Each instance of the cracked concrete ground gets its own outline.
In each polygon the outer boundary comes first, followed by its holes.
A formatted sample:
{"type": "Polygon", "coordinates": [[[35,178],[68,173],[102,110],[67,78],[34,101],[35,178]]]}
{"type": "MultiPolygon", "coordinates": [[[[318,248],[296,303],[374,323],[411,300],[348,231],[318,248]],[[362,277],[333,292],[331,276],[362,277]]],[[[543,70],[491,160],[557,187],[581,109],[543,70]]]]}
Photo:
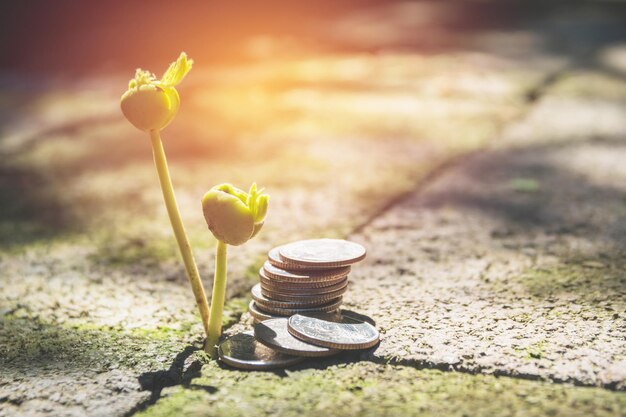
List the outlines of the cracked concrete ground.
{"type": "Polygon", "coordinates": [[[507,128],[489,150],[472,155],[375,220],[353,238],[366,244],[370,254],[367,263],[354,272],[358,275],[347,295],[348,306],[376,317],[384,335],[380,348],[373,353],[374,357],[423,366],[607,387],[620,390],[626,388],[626,225],[626,170],[623,162],[626,157],[626,83],[596,71],[573,71],[560,78],[525,118],[507,128]],[[595,79],[604,80],[622,93],[621,98],[607,97],[601,92],[571,92],[586,87],[595,79]],[[600,132],[596,122],[602,118],[604,122],[600,132]]]}
{"type": "MultiPolygon", "coordinates": [[[[349,236],[369,246],[369,260],[355,268],[346,305],[375,317],[384,336],[377,350],[303,365],[283,374],[254,374],[231,371],[208,361],[199,351],[201,330],[165,216],[146,144],[118,115],[116,100],[125,79],[86,81],[27,98],[10,89],[0,101],[7,124],[2,131],[0,246],[0,415],[130,415],[141,409],[148,415],[297,415],[332,410],[338,415],[624,415],[626,408],[624,390],[626,311],[624,285],[624,159],[625,119],[624,46],[613,39],[621,26],[614,16],[560,13],[558,23],[539,20],[524,29],[479,31],[455,40],[455,49],[434,55],[394,50],[404,34],[385,39],[391,49],[376,56],[362,53],[323,54],[239,68],[194,69],[199,78],[182,95],[186,108],[164,136],[180,204],[208,288],[213,248],[196,203],[205,187],[197,178],[228,180],[239,184],[256,180],[273,194],[271,218],[259,239],[232,253],[226,326],[238,321],[262,254],[272,245],[304,236],[349,236]],[[205,114],[214,114],[216,123],[206,127],[205,114]],[[458,157],[489,145],[485,151],[458,157]],[[21,106],[5,105],[17,98],[21,106]]],[[[356,13],[357,23],[387,13],[391,25],[418,6],[403,5],[396,10],[356,13]]],[[[363,42],[367,34],[350,32],[354,42],[363,42]]],[[[337,22],[344,32],[354,20],[337,22]]],[[[246,316],[231,332],[246,326],[246,316]]]]}

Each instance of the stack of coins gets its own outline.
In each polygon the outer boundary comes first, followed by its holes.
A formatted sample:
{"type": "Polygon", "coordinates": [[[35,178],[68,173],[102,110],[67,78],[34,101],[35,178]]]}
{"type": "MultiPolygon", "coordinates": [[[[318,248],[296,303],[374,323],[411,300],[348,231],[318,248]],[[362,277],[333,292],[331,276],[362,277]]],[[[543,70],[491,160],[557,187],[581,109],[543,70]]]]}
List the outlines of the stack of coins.
{"type": "Polygon", "coordinates": [[[343,311],[331,313],[317,313],[309,315],[296,314],[288,318],[284,317],[269,319],[254,325],[254,332],[240,333],[230,337],[220,344],[218,352],[222,362],[237,368],[253,370],[264,370],[288,367],[303,361],[307,358],[316,358],[335,355],[343,351],[365,349],[376,345],[379,340],[379,333],[370,320],[363,321],[361,314],[357,318],[350,312],[343,311]]]}
{"type": "Polygon", "coordinates": [[[233,336],[222,343],[218,350],[221,360],[234,367],[246,369],[274,369],[293,365],[308,357],[319,357],[335,355],[344,350],[366,349],[377,344],[380,336],[372,320],[359,314],[339,309],[348,284],[348,275],[353,264],[363,259],[366,252],[361,245],[343,240],[331,239],[315,239],[295,242],[272,249],[268,254],[268,259],[259,272],[260,282],[252,290],[253,301],[249,304],[249,311],[255,320],[254,333],[248,332],[233,336]]]}
{"type": "Polygon", "coordinates": [[[280,317],[289,317],[295,314],[303,314],[338,311],[342,303],[342,296],[346,292],[351,265],[363,259],[366,253],[365,248],[358,244],[344,240],[332,239],[315,239],[295,242],[269,250],[268,259],[259,271],[260,283],[252,288],[252,300],[249,306],[249,312],[257,322],[280,317]]]}

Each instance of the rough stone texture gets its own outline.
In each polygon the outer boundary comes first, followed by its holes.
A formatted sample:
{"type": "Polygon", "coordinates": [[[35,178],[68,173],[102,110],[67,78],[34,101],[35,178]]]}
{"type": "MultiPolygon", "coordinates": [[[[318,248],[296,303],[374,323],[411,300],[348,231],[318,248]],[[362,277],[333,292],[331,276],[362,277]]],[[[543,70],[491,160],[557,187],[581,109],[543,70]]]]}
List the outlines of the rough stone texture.
{"type": "MultiPolygon", "coordinates": [[[[328,402],[307,409],[313,413],[360,399],[377,415],[410,409],[464,414],[464,398],[477,399],[470,406],[492,401],[493,393],[513,392],[519,414],[538,415],[596,411],[600,414],[624,414],[623,394],[516,380],[411,369],[424,366],[539,377],[624,388],[624,331],[623,194],[624,48],[596,34],[615,33],[614,17],[601,14],[582,25],[575,12],[560,14],[558,24],[538,20],[520,27],[437,34],[447,49],[424,55],[413,50],[415,29],[406,22],[423,15],[425,5],[395,4],[346,17],[323,34],[378,48],[379,53],[319,50],[296,44],[302,55],[278,54],[242,67],[198,65],[180,88],[184,110],[163,134],[181,210],[209,292],[213,246],[199,208],[198,198],[212,184],[227,180],[243,186],[255,180],[273,195],[270,217],[260,237],[230,253],[229,297],[247,293],[265,250],[290,239],[324,235],[341,237],[394,201],[439,166],[496,138],[491,151],[469,159],[353,236],[369,245],[370,260],[356,268],[348,299],[349,305],[376,318],[385,335],[379,350],[361,357],[379,362],[394,359],[408,367],[366,363],[328,371],[300,369],[299,396],[306,389],[328,395],[326,382],[337,376],[339,388],[369,393],[363,397],[338,389],[328,402]],[[376,32],[390,34],[383,42],[358,31],[363,21],[377,20],[376,32]],[[531,108],[521,123],[509,124],[531,108]],[[396,399],[402,408],[388,404],[386,398],[396,399]],[[535,103],[549,84],[549,94],[535,103]]],[[[146,141],[121,116],[116,105],[125,76],[46,85],[33,93],[31,80],[0,79],[0,188],[0,415],[127,415],[167,396],[146,412],[164,415],[173,413],[167,402],[177,397],[197,414],[228,413],[224,408],[207,409],[202,403],[227,397],[240,378],[249,382],[238,406],[249,413],[259,387],[267,398],[283,400],[285,414],[301,410],[290,398],[292,384],[264,385],[274,374],[254,376],[205,365],[202,378],[193,379],[206,359],[199,352],[202,332],[167,221],[146,141]]],[[[238,320],[247,300],[235,297],[227,307],[226,325],[238,320]]],[[[450,8],[431,3],[433,17],[448,19],[450,8]]],[[[262,403],[264,414],[281,414],[277,404],[262,403]]],[[[319,366],[344,366],[322,361],[319,366]]],[[[498,402],[492,408],[508,410],[498,402]]]]}
{"type": "Polygon", "coordinates": [[[556,416],[560,417],[619,416],[626,412],[626,395],[596,388],[583,388],[566,385],[495,377],[490,375],[472,375],[434,370],[417,370],[411,367],[374,364],[370,362],[344,363],[338,364],[328,359],[317,362],[318,367],[303,365],[283,373],[259,372],[244,372],[219,368],[215,363],[203,366],[201,377],[195,379],[186,388],[176,387],[169,389],[156,405],[137,415],[144,416],[248,416],[253,415],[290,417],[315,415],[391,417],[402,416],[459,416],[494,417],[517,416],[531,417],[556,416]]]}
{"type": "MultiPolygon", "coordinates": [[[[122,415],[150,402],[163,384],[141,384],[146,375],[167,371],[186,347],[199,348],[202,330],[165,213],[146,137],[123,120],[116,103],[126,81],[126,77],[55,85],[38,94],[21,94],[18,83],[8,95],[24,104],[2,109],[9,122],[2,130],[0,200],[0,367],[0,414],[53,415],[109,414],[122,415]],[[113,368],[99,363],[99,357],[70,358],[101,343],[113,368]],[[31,355],[22,354],[22,343],[47,349],[31,355]],[[20,328],[31,321],[38,327],[29,332],[20,328]]],[[[199,199],[209,186],[225,180],[244,186],[255,180],[272,194],[270,213],[264,230],[253,242],[229,252],[229,297],[247,292],[265,251],[275,244],[311,236],[343,236],[397,196],[412,189],[417,181],[438,165],[469,150],[483,146],[502,124],[516,117],[527,105],[526,94],[568,59],[534,51],[532,62],[486,50],[458,50],[431,56],[390,50],[377,56],[358,52],[318,53],[250,64],[244,68],[195,68],[181,88],[184,109],[163,136],[179,203],[208,292],[213,262],[213,243],[202,218],[199,199]]],[[[229,308],[227,320],[236,319],[244,304],[229,308]]]]}
{"type": "Polygon", "coordinates": [[[614,87],[610,91],[626,91],[625,81],[603,72],[568,73],[553,86],[527,117],[506,129],[490,150],[468,158],[377,219],[354,238],[367,245],[370,256],[365,264],[354,269],[355,280],[346,297],[349,306],[374,316],[385,336],[373,356],[382,360],[460,370],[563,381],[625,389],[626,339],[626,211],[624,203],[626,196],[626,95],[616,96],[587,86],[594,80],[603,80],[614,87]]]}

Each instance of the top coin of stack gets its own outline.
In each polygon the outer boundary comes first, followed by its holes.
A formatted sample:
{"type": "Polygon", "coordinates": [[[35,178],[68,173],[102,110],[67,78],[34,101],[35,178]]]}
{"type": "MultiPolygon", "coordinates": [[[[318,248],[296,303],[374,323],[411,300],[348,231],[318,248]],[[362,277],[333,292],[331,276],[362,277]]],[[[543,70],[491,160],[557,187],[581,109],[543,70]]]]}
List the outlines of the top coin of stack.
{"type": "Polygon", "coordinates": [[[363,259],[366,254],[365,248],[357,243],[336,239],[315,239],[294,242],[269,250],[267,261],[259,271],[260,281],[252,290],[253,299],[248,309],[257,322],[279,317],[289,317],[295,314],[305,314],[319,312],[333,312],[338,310],[342,302],[342,296],[346,292],[351,265],[363,259]]]}

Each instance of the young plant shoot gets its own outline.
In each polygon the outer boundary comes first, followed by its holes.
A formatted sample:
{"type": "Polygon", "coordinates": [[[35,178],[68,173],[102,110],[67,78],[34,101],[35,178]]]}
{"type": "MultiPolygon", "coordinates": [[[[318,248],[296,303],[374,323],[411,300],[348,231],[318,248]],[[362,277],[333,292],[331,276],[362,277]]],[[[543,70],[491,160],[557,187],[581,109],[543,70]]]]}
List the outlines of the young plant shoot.
{"type": "Polygon", "coordinates": [[[210,189],[204,196],[202,200],[203,211],[208,227],[217,240],[216,263],[210,315],[209,330],[205,349],[211,356],[215,357],[215,347],[221,335],[224,304],[227,279],[226,270],[227,245],[242,245],[257,234],[262,227],[268,209],[269,196],[261,190],[257,190],[256,184],[252,185],[248,193],[229,184],[221,184],[210,189]]]}
{"type": "Polygon", "coordinates": [[[166,159],[160,135],[160,131],[172,121],[178,110],[180,102],[179,96],[175,86],[179,84],[192,67],[192,62],[183,51],[176,62],[173,62],[159,81],[151,72],[137,69],[134,79],[130,80],[128,90],[121,96],[121,108],[124,115],[135,127],[148,133],[151,139],[154,158],[169,218],[185,265],[187,276],[191,285],[200,313],[205,332],[209,335],[209,310],[205,293],[179,211],[171,181],[166,159]]]}

